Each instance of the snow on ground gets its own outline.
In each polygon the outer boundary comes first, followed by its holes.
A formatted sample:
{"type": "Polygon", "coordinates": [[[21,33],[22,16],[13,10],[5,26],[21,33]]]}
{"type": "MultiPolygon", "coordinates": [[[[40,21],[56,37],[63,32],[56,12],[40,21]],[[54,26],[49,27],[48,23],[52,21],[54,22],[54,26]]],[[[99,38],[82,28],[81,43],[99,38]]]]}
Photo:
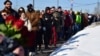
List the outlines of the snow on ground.
{"type": "Polygon", "coordinates": [[[100,41],[100,25],[94,26],[94,23],[91,28],[91,26],[86,27],[84,30],[80,31],[73,36],[71,37],[72,38],[67,41],[69,42],[65,42],[61,47],[56,49],[55,51],[50,54],[50,56],[100,56],[100,43],[99,45],[100,41]]]}

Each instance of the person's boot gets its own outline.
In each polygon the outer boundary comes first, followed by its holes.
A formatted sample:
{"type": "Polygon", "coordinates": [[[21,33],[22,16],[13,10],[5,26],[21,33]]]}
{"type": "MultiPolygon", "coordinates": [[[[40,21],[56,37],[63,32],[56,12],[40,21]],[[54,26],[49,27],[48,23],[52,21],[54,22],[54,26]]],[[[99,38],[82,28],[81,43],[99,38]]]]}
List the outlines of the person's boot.
{"type": "Polygon", "coordinates": [[[39,45],[39,52],[41,49],[41,45],[39,45]]]}
{"type": "Polygon", "coordinates": [[[45,47],[45,49],[50,49],[47,44],[45,47]]]}

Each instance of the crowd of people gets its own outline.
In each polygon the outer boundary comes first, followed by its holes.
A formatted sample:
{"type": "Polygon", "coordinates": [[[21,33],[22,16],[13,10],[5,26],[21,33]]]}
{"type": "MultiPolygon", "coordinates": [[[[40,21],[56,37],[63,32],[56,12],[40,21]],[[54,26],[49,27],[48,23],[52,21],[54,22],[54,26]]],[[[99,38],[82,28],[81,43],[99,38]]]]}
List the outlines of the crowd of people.
{"type": "Polygon", "coordinates": [[[3,32],[1,33],[3,34],[0,33],[0,55],[4,56],[5,55],[14,55],[14,54],[18,56],[27,56],[31,54],[36,52],[37,50],[41,50],[41,46],[44,45],[44,49],[50,49],[49,45],[54,45],[56,47],[57,42],[62,41],[60,40],[64,40],[66,41],[73,35],[77,32],[83,29],[87,26],[94,22],[100,21],[100,15],[97,15],[85,13],[79,12],[75,12],[72,10],[63,10],[62,7],[59,6],[58,8],[54,7],[55,6],[50,7],[46,7],[45,10],[39,11],[41,10],[36,10],[34,9],[32,4],[27,5],[27,10],[24,9],[24,7],[20,7],[16,12],[12,7],[12,2],[8,0],[6,0],[4,3],[5,6],[4,9],[0,11],[0,32],[3,32]],[[14,39],[12,36],[15,34],[17,34],[19,33],[20,34],[20,38],[17,37],[19,36],[17,35],[16,39],[15,37],[14,39]],[[7,30],[4,30],[6,29],[1,27],[6,26],[7,30]],[[13,45],[12,48],[8,46],[13,45]],[[4,48],[5,50],[5,51],[1,49],[4,48]],[[9,40],[11,41],[7,41],[7,39],[9,40]],[[5,39],[6,41],[2,40],[5,39]],[[9,44],[6,43],[8,42],[9,44]],[[10,37],[12,37],[11,39],[10,37]],[[5,45],[6,44],[8,45],[5,45]]]}

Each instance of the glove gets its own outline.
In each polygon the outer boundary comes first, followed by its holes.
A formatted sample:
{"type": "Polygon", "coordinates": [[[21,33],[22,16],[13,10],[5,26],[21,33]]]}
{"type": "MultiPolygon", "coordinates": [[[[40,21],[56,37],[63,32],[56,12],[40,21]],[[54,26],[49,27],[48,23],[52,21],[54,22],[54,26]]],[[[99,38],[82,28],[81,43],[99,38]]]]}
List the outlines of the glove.
{"type": "Polygon", "coordinates": [[[43,27],[43,31],[46,31],[46,27],[43,27]]]}

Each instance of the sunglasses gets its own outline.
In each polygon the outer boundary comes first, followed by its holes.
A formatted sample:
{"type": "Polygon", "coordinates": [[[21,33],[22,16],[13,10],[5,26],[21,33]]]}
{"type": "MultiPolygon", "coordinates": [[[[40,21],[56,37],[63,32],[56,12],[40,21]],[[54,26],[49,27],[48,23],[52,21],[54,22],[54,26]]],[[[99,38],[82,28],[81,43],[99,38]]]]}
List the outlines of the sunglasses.
{"type": "Polygon", "coordinates": [[[2,16],[7,16],[7,14],[2,14],[2,16]]]}

